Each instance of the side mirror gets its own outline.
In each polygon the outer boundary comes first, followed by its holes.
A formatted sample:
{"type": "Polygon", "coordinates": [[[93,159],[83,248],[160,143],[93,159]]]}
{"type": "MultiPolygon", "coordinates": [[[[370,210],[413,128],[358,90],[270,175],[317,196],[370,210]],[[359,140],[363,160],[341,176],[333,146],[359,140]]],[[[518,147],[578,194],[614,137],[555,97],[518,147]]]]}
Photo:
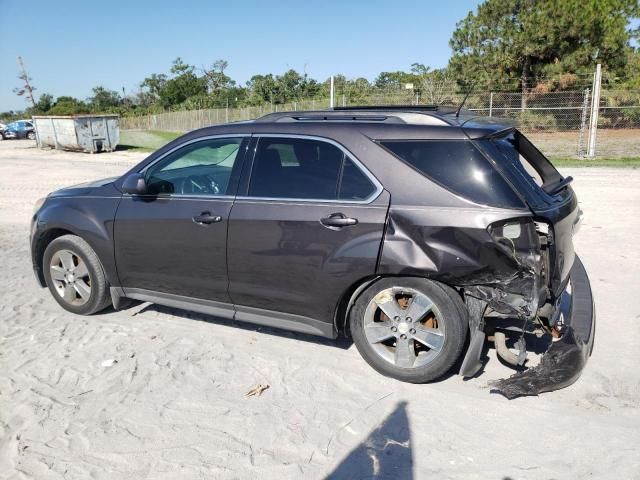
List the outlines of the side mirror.
{"type": "Polygon", "coordinates": [[[135,195],[144,195],[147,191],[147,187],[145,179],[143,175],[139,173],[133,173],[126,177],[122,185],[122,191],[125,193],[135,195]]]}

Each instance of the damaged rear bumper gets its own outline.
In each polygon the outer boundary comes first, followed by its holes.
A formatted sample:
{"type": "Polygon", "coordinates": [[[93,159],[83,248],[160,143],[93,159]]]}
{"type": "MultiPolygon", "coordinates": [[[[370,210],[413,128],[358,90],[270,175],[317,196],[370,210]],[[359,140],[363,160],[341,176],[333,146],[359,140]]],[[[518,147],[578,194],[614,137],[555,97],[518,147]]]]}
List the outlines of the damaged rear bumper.
{"type": "Polygon", "coordinates": [[[585,269],[580,259],[576,256],[570,275],[569,285],[562,294],[558,307],[560,309],[564,325],[562,337],[553,342],[537,366],[514,375],[506,379],[499,380],[492,384],[492,393],[499,393],[510,399],[522,396],[534,395],[563,388],[572,384],[578,379],[590,356],[593,348],[595,331],[595,308],[590,283],[585,269]]]}

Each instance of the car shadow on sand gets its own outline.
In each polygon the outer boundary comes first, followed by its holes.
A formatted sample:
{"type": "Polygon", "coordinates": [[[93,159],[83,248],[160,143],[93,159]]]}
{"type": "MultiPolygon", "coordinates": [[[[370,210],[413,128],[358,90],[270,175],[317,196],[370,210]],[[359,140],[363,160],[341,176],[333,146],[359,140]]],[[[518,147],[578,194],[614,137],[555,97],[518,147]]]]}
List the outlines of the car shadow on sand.
{"type": "Polygon", "coordinates": [[[414,478],[413,471],[413,458],[411,442],[411,433],[406,408],[407,402],[400,402],[389,416],[361,443],[348,454],[341,462],[326,478],[331,480],[356,478],[377,479],[412,480],[414,478]]]}
{"type": "MultiPolygon", "coordinates": [[[[192,320],[201,321],[213,324],[228,326],[234,328],[285,338],[294,339],[326,346],[334,347],[346,350],[350,348],[353,342],[350,338],[339,337],[336,339],[331,339],[308,334],[273,328],[244,322],[236,321],[192,311],[186,310],[154,304],[147,304],[141,309],[132,314],[133,316],[141,314],[148,311],[162,313],[192,320]]],[[[126,308],[132,308],[133,304],[126,308]]]]}

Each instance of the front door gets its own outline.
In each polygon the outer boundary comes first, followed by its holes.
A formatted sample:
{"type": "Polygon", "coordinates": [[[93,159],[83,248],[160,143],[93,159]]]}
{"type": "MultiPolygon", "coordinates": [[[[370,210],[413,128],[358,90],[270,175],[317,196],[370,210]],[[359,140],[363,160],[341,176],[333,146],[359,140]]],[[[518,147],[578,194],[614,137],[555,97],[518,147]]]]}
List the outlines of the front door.
{"type": "Polygon", "coordinates": [[[143,293],[156,292],[229,303],[226,252],[228,219],[234,197],[246,140],[242,137],[217,138],[213,137],[189,142],[175,149],[145,169],[144,173],[149,192],[146,196],[124,195],[117,211],[114,230],[116,260],[119,279],[126,293],[143,293]]]}
{"type": "Polygon", "coordinates": [[[245,315],[254,317],[262,311],[268,316],[274,311],[287,313],[286,321],[306,323],[301,330],[324,334],[331,330],[335,308],[342,295],[361,279],[374,275],[389,202],[389,195],[373,177],[338,145],[326,140],[302,137],[262,136],[258,139],[251,169],[246,168],[242,176],[251,175],[245,192],[240,192],[230,215],[228,256],[230,281],[229,290],[240,320],[245,315]]]}

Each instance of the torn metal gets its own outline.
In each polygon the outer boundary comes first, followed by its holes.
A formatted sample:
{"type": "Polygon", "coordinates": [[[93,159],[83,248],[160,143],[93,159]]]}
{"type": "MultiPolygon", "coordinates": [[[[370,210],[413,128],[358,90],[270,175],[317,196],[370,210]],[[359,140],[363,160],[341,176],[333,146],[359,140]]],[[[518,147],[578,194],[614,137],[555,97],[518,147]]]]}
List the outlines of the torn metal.
{"type": "Polygon", "coordinates": [[[472,211],[457,214],[462,225],[477,224],[477,228],[462,227],[457,225],[437,227],[438,221],[423,211],[390,211],[389,222],[379,266],[379,274],[414,274],[431,278],[464,290],[465,295],[484,301],[495,311],[528,319],[534,318],[540,304],[544,302],[547,293],[543,286],[546,274],[543,243],[531,218],[526,216],[517,218],[492,218],[484,213],[481,218],[475,218],[478,214],[472,211]]]}

